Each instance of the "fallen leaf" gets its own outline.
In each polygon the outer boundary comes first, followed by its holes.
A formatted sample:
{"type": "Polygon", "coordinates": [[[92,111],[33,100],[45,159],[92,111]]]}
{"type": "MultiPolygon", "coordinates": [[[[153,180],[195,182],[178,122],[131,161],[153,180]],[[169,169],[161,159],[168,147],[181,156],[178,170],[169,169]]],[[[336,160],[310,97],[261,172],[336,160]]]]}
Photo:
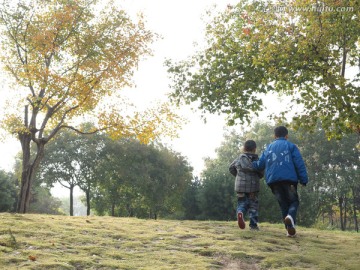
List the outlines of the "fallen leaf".
{"type": "Polygon", "coordinates": [[[36,261],[36,256],[29,255],[29,257],[28,258],[32,261],[36,261]]]}

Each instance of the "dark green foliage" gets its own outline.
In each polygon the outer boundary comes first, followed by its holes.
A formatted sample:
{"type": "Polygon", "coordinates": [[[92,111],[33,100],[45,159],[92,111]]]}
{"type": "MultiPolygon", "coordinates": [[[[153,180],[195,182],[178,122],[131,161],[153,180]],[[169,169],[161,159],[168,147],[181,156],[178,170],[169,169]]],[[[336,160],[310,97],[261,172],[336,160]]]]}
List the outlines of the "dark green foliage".
{"type": "MultiPolygon", "coordinates": [[[[236,215],[234,201],[234,181],[232,176],[227,174],[227,170],[222,170],[222,173],[217,173],[208,169],[205,173],[205,178],[203,178],[203,186],[202,190],[199,195],[199,207],[201,211],[201,215],[198,216],[199,219],[224,220],[229,220],[234,219],[236,215]]],[[[229,165],[221,167],[225,169],[229,165]]]]}
{"type": "Polygon", "coordinates": [[[360,196],[358,191],[360,187],[359,176],[358,170],[360,166],[359,151],[356,147],[359,137],[355,134],[344,135],[341,140],[328,140],[321,125],[318,122],[315,132],[308,133],[303,130],[293,131],[292,140],[298,144],[302,153],[307,166],[308,172],[310,179],[309,185],[305,189],[301,189],[300,195],[305,202],[312,202],[311,204],[305,203],[300,212],[301,219],[306,225],[309,221],[309,213],[312,213],[311,218],[314,223],[316,217],[323,216],[329,217],[330,223],[337,223],[341,229],[345,230],[347,226],[347,220],[352,220],[353,226],[357,227],[356,212],[360,205],[356,202],[360,196]]]}
{"type": "Polygon", "coordinates": [[[99,164],[99,171],[102,176],[95,191],[95,196],[93,199],[95,210],[102,214],[109,214],[115,216],[126,216],[149,217],[156,218],[160,214],[164,216],[172,214],[181,208],[182,195],[187,186],[191,182],[192,174],[192,169],[185,158],[178,153],[159,145],[144,145],[135,140],[129,139],[124,139],[116,141],[107,140],[101,155],[101,160],[99,164]]]}
{"type": "Polygon", "coordinates": [[[202,185],[200,180],[197,176],[192,182],[188,184],[183,194],[182,199],[182,204],[184,213],[182,218],[189,220],[193,220],[197,218],[201,213],[201,211],[199,205],[199,195],[202,189],[202,185]]]}
{"type": "Polygon", "coordinates": [[[33,189],[32,198],[30,202],[29,211],[30,213],[45,214],[60,215],[64,214],[61,209],[61,203],[60,199],[52,197],[50,192],[48,188],[40,186],[34,186],[33,189]]]}
{"type": "Polygon", "coordinates": [[[15,211],[16,205],[17,192],[16,185],[16,179],[14,175],[14,174],[6,172],[2,170],[0,170],[0,212],[11,211],[9,212],[15,211]]]}
{"type": "MultiPolygon", "coordinates": [[[[98,169],[99,157],[101,150],[104,146],[104,136],[99,134],[83,135],[78,134],[70,130],[64,130],[52,141],[49,143],[45,152],[45,156],[38,173],[39,179],[50,187],[56,183],[60,183],[64,187],[69,189],[70,197],[70,215],[73,215],[73,191],[75,186],[79,186],[85,193],[85,199],[87,207],[87,215],[90,215],[90,204],[91,190],[93,190],[96,185],[98,169]]],[[[84,131],[89,132],[94,126],[90,123],[86,123],[82,125],[84,131]]]]}

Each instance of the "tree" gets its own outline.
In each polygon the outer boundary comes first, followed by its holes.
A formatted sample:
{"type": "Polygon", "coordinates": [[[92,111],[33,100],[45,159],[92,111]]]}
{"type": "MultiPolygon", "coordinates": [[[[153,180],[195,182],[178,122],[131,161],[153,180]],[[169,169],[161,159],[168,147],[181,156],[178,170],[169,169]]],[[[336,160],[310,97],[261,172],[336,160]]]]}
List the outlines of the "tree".
{"type": "Polygon", "coordinates": [[[96,211],[101,214],[109,214],[112,216],[133,216],[137,210],[141,208],[142,201],[141,190],[139,183],[145,179],[146,173],[143,168],[147,160],[147,146],[136,141],[124,138],[116,141],[107,140],[101,154],[99,168],[99,179],[95,194],[92,200],[96,211]]]}
{"type": "Polygon", "coordinates": [[[147,167],[147,172],[150,177],[145,181],[145,185],[142,189],[144,193],[145,201],[149,207],[153,218],[156,219],[159,214],[165,214],[163,215],[172,214],[177,209],[179,209],[181,205],[181,201],[184,191],[191,181],[192,177],[192,168],[185,157],[174,151],[161,145],[157,145],[152,150],[153,154],[150,155],[149,159],[151,166],[147,167]]]}
{"type": "Polygon", "coordinates": [[[98,134],[92,134],[94,135],[82,136],[78,138],[80,142],[77,152],[78,153],[77,160],[79,170],[79,174],[78,185],[83,192],[84,190],[87,210],[87,215],[90,216],[91,203],[91,199],[92,193],[97,185],[99,175],[98,171],[99,169],[100,157],[101,151],[104,146],[105,139],[104,135],[98,134]]]}
{"type": "Polygon", "coordinates": [[[15,176],[11,173],[0,170],[0,212],[9,211],[15,211],[16,197],[17,190],[16,187],[16,180],[15,176]]]}
{"type": "MultiPolygon", "coordinates": [[[[173,78],[171,98],[178,103],[199,101],[199,108],[204,112],[229,114],[229,125],[239,122],[243,123],[252,119],[254,114],[263,108],[262,96],[268,93],[273,92],[293,97],[289,111],[299,111],[294,118],[298,126],[313,128],[320,118],[328,137],[339,137],[348,133],[360,133],[360,102],[359,87],[360,71],[356,68],[360,57],[360,5],[359,1],[331,0],[318,1],[312,0],[270,1],[241,1],[235,6],[228,5],[227,9],[213,18],[207,25],[206,36],[207,46],[188,60],[177,63],[167,62],[169,74],[173,78]]],[[[287,113],[285,107],[277,113],[287,113]]]]}
{"type": "Polygon", "coordinates": [[[102,214],[109,213],[114,216],[119,216],[123,215],[132,216],[157,218],[159,214],[169,214],[180,208],[182,195],[187,185],[192,179],[192,169],[189,165],[184,157],[163,146],[153,144],[145,145],[136,140],[124,139],[114,141],[106,141],[99,166],[100,179],[93,199],[96,211],[102,214]]]}
{"type": "Polygon", "coordinates": [[[136,112],[127,116],[120,113],[122,106],[117,103],[112,107],[103,101],[110,96],[115,98],[120,88],[131,84],[131,77],[142,56],[150,54],[149,44],[155,39],[154,34],[145,29],[142,17],[134,24],[124,11],[111,4],[100,10],[96,0],[64,1],[51,0],[17,1],[3,0],[0,9],[0,24],[2,32],[1,45],[1,59],[6,69],[15,80],[16,90],[22,98],[18,102],[18,111],[12,113],[9,107],[4,123],[9,131],[18,136],[22,149],[22,165],[21,186],[17,211],[25,214],[29,205],[31,188],[36,172],[43,157],[45,145],[62,129],[71,129],[83,133],[74,120],[86,115],[92,115],[97,121],[97,126],[92,133],[105,128],[113,137],[130,136],[135,137],[144,142],[148,142],[162,133],[173,134],[178,119],[165,103],[144,113],[136,112]],[[36,146],[33,156],[30,151],[32,143],[36,146]],[[165,122],[174,122],[174,125],[161,125],[165,122]],[[21,108],[25,108],[23,119],[21,115],[21,108]]]}
{"type": "Polygon", "coordinates": [[[201,213],[201,211],[199,207],[198,197],[200,192],[202,188],[202,184],[200,179],[196,176],[187,187],[184,192],[183,195],[182,200],[183,212],[184,210],[183,217],[184,219],[193,220],[195,220],[201,213]]]}
{"type": "Polygon", "coordinates": [[[77,163],[79,157],[77,151],[79,144],[77,144],[75,139],[71,141],[71,137],[75,135],[69,130],[68,132],[61,132],[55,139],[50,142],[44,155],[44,158],[38,171],[38,181],[46,183],[48,186],[52,187],[54,183],[58,183],[69,190],[70,204],[70,216],[73,216],[73,193],[74,189],[78,184],[79,178],[81,174],[79,170],[78,161],[77,163]]]}
{"type": "MultiPolygon", "coordinates": [[[[234,219],[236,213],[235,210],[236,209],[235,205],[234,180],[232,176],[228,172],[228,164],[223,164],[219,167],[215,165],[215,167],[208,167],[213,165],[208,164],[206,170],[203,173],[203,187],[199,195],[199,207],[202,213],[197,217],[200,219],[225,220],[230,220],[234,219]]],[[[208,159],[208,163],[211,161],[208,159]]]]}
{"type": "MultiPolygon", "coordinates": [[[[74,214],[73,209],[74,201],[73,192],[75,187],[78,186],[85,192],[87,209],[87,215],[90,215],[90,201],[91,191],[95,190],[97,179],[97,171],[99,160],[99,156],[104,145],[105,136],[100,134],[84,135],[78,134],[71,130],[64,130],[53,140],[49,143],[45,152],[44,158],[41,163],[38,173],[39,180],[45,183],[49,186],[53,186],[54,183],[59,183],[64,187],[69,189],[70,193],[70,216],[74,214]]],[[[82,126],[85,131],[94,126],[90,123],[85,123],[82,126]]]]}
{"type": "Polygon", "coordinates": [[[359,151],[355,146],[358,139],[355,134],[350,134],[346,135],[340,140],[327,140],[325,132],[320,123],[316,124],[316,132],[312,133],[308,133],[303,130],[295,131],[293,137],[294,142],[299,144],[304,159],[306,164],[310,180],[309,184],[305,191],[300,195],[307,196],[312,193],[312,198],[306,198],[306,201],[313,201],[312,205],[304,204],[304,213],[315,211],[317,217],[325,214],[329,216],[332,224],[336,215],[339,214],[340,226],[342,230],[346,229],[347,220],[350,220],[350,213],[352,213],[354,223],[357,223],[357,206],[356,202],[358,195],[357,191],[360,184],[356,175],[360,165],[359,158],[359,151]],[[338,212],[333,210],[338,209],[338,212]]]}

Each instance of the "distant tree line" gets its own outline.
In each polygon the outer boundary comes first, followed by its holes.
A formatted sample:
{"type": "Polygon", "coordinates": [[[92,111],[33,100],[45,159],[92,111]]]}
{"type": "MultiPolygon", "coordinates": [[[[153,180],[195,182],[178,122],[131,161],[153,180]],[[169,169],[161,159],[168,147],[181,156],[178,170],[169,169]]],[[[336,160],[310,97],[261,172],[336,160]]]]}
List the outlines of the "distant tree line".
{"type": "MultiPolygon", "coordinates": [[[[180,205],[180,199],[184,189],[192,179],[192,168],[188,163],[185,157],[159,144],[143,144],[136,140],[127,138],[112,140],[105,135],[99,134],[85,136],[69,131],[63,131],[58,138],[49,144],[37,178],[51,188],[56,182],[69,189],[70,199],[70,215],[73,215],[73,190],[77,186],[84,192],[85,196],[84,202],[87,207],[87,215],[92,210],[99,215],[149,217],[157,219],[158,215],[169,215],[177,211],[180,205]]],[[[91,125],[85,126],[84,130],[90,129],[91,125]]]]}
{"type": "MultiPolygon", "coordinates": [[[[49,188],[58,183],[69,189],[70,199],[70,215],[73,215],[73,190],[76,185],[85,192],[84,202],[87,207],[87,214],[107,215],[146,218],[161,218],[212,220],[235,220],[236,199],[234,195],[234,178],[228,171],[228,165],[241,153],[244,140],[253,139],[257,142],[259,154],[273,139],[273,126],[266,123],[257,123],[249,131],[241,132],[229,131],[216,151],[217,157],[205,159],[205,167],[200,177],[192,175],[192,169],[185,157],[160,144],[141,144],[138,140],[128,139],[112,140],[101,134],[83,136],[67,131],[62,132],[56,140],[50,142],[33,189],[30,207],[30,211],[43,213],[58,214],[61,202],[50,195],[49,188]]],[[[290,129],[289,140],[297,144],[306,163],[310,181],[306,188],[299,188],[300,204],[298,221],[299,225],[329,228],[338,228],[342,230],[358,230],[358,215],[360,207],[359,151],[357,147],[358,139],[356,134],[344,136],[341,140],[328,140],[322,127],[319,123],[315,132],[310,133],[306,131],[290,129]]],[[[18,185],[16,174],[0,171],[0,211],[13,211],[16,204],[18,185]]],[[[281,221],[277,203],[262,178],[260,197],[260,221],[275,223],[281,221]]],[[[84,125],[84,130],[92,127],[84,125]]]]}
{"type": "MultiPolygon", "coordinates": [[[[87,208],[87,216],[91,210],[98,215],[125,216],[156,219],[159,215],[164,216],[178,216],[182,210],[181,201],[183,192],[192,180],[192,169],[185,157],[160,144],[144,144],[137,140],[128,138],[113,140],[104,134],[83,135],[64,129],[54,140],[49,143],[31,191],[29,212],[53,214],[65,214],[60,208],[61,204],[60,200],[51,196],[50,189],[57,183],[69,190],[69,214],[74,215],[74,188],[79,187],[85,194],[83,201],[87,208]]],[[[15,211],[19,189],[18,175],[21,171],[21,159],[17,158],[14,174],[0,171],[0,211],[15,211]]],[[[92,128],[92,124],[84,124],[82,129],[87,130],[92,128]]]]}

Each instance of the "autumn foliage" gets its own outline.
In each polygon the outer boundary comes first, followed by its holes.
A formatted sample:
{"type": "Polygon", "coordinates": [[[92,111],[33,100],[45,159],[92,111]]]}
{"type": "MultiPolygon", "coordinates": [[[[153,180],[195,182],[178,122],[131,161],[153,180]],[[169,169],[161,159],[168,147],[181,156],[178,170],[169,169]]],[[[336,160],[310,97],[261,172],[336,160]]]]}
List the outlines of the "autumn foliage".
{"type": "Polygon", "coordinates": [[[125,110],[126,106],[119,98],[119,103],[113,102],[111,107],[105,99],[118,100],[120,88],[131,85],[132,75],[142,57],[151,54],[149,46],[155,38],[154,34],[146,29],[141,16],[134,22],[125,12],[110,2],[79,0],[56,0],[13,1],[3,0],[0,9],[0,22],[2,33],[1,43],[2,47],[1,59],[7,71],[15,80],[14,88],[10,90],[19,93],[20,98],[15,109],[9,108],[3,123],[11,133],[16,134],[21,142],[23,154],[22,183],[18,212],[26,212],[33,176],[42,158],[45,144],[50,140],[63,128],[69,128],[81,133],[83,132],[77,125],[79,118],[89,117],[98,120],[97,125],[91,132],[105,130],[113,137],[129,136],[137,138],[146,143],[164,133],[173,134],[179,119],[166,104],[160,104],[158,108],[150,109],[145,112],[138,112],[133,109],[131,113],[125,110]],[[30,153],[31,144],[37,145],[35,153],[30,153]]]}
{"type": "Polygon", "coordinates": [[[330,0],[320,1],[310,0],[272,1],[244,0],[235,5],[228,5],[225,11],[216,13],[209,12],[212,19],[208,22],[205,35],[207,45],[194,54],[191,58],[175,63],[168,60],[169,74],[172,80],[172,97],[177,103],[186,102],[195,102],[203,112],[228,114],[228,124],[252,122],[258,112],[266,109],[262,100],[270,95],[287,95],[291,101],[276,111],[274,118],[286,115],[294,116],[296,125],[313,129],[316,125],[317,121],[321,121],[328,136],[339,138],[345,134],[360,132],[359,106],[360,102],[359,72],[360,46],[360,6],[359,1],[334,1],[330,0]]]}

